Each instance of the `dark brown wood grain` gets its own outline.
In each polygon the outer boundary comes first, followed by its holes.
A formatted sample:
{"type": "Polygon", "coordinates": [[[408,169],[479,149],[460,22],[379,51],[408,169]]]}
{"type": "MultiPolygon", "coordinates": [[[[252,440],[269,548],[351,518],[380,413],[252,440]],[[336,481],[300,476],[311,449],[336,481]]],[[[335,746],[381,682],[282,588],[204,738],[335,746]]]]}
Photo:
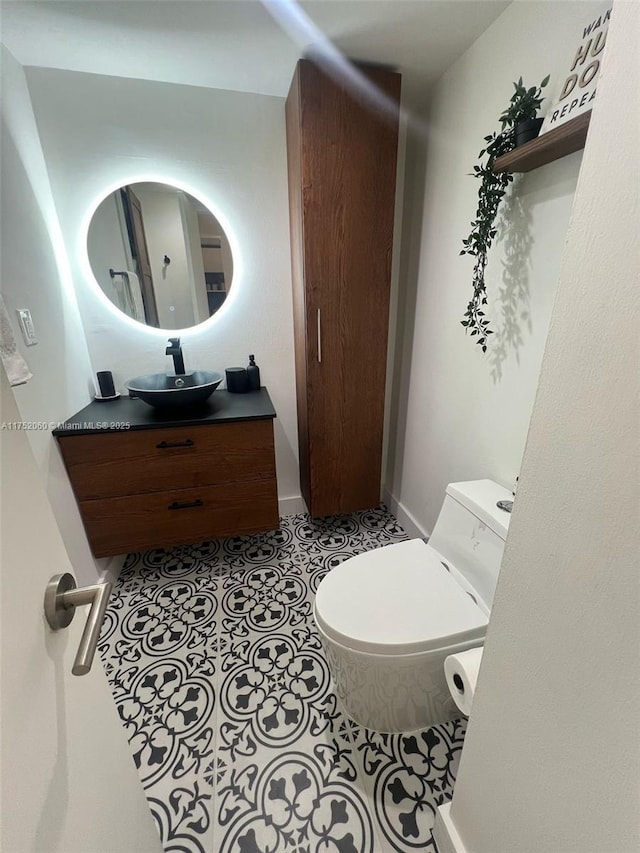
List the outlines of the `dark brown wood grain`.
{"type": "Polygon", "coordinates": [[[279,522],[273,427],[273,419],[269,419],[111,432],[57,436],[92,551],[98,557],[201,541],[222,536],[234,536],[278,528],[279,522]],[[169,509],[174,502],[199,505],[169,509]]]}
{"type": "Polygon", "coordinates": [[[57,440],[76,496],[79,501],[214,484],[276,477],[272,420],[235,423],[61,437],[57,440]],[[193,443],[189,446],[174,446],[188,441],[193,443]]]}
{"type": "Polygon", "coordinates": [[[327,74],[311,61],[300,60],[288,102],[288,148],[299,147],[299,177],[296,158],[289,153],[290,180],[301,187],[302,210],[291,206],[291,217],[303,238],[301,272],[293,262],[294,292],[300,314],[304,303],[304,323],[297,319],[296,344],[298,361],[304,358],[304,368],[297,371],[298,404],[306,409],[299,420],[301,468],[308,466],[308,486],[302,490],[311,515],[320,516],[373,507],[379,504],[390,281],[393,234],[400,75],[382,68],[358,67],[368,86],[363,90],[327,74]],[[318,310],[321,318],[321,362],[318,338],[318,310]],[[294,113],[299,119],[294,133],[294,113]]]}
{"type": "Polygon", "coordinates": [[[154,548],[204,541],[213,538],[253,533],[257,531],[275,529],[279,526],[276,479],[272,479],[227,484],[79,502],[82,519],[94,556],[101,557],[154,548]],[[169,509],[172,504],[190,504],[200,500],[201,505],[179,509],[169,509]]]}
{"type": "Polygon", "coordinates": [[[527,172],[584,148],[591,116],[591,111],[580,115],[560,126],[496,159],[493,168],[494,173],[509,172],[527,172]]]}

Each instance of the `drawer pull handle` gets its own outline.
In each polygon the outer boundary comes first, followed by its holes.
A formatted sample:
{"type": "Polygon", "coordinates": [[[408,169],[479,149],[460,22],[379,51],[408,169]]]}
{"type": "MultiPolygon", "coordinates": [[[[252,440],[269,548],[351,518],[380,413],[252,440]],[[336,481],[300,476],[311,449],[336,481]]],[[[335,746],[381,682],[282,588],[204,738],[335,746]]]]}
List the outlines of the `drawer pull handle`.
{"type": "Polygon", "coordinates": [[[164,449],[182,447],[190,447],[194,445],[193,439],[187,439],[183,441],[170,442],[162,441],[155,446],[159,449],[164,449]]]}
{"type": "Polygon", "coordinates": [[[168,510],[177,510],[191,508],[202,507],[204,502],[200,499],[196,499],[195,501],[182,503],[175,501],[168,506],[168,510]]]}

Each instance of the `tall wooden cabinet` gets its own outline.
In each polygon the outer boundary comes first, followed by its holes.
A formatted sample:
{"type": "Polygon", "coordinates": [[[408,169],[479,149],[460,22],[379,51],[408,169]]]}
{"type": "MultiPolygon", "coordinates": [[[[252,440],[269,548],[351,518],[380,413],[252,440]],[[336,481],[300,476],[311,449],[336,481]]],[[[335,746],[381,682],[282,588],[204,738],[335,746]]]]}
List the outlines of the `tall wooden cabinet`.
{"type": "Polygon", "coordinates": [[[400,74],[378,67],[356,66],[367,82],[365,87],[325,71],[309,59],[299,61],[286,104],[286,112],[294,310],[296,373],[301,486],[310,514],[317,517],[375,507],[380,499],[382,441],[400,90],[400,74]]]}

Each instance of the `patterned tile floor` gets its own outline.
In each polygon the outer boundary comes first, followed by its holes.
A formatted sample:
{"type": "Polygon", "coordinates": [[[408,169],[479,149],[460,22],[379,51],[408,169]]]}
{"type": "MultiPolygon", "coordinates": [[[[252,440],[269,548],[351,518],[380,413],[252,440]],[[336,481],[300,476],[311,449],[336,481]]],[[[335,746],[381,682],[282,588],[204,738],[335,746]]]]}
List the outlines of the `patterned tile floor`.
{"type": "Polygon", "coordinates": [[[306,514],[283,518],[280,530],[255,536],[228,539],[129,556],[113,593],[99,648],[120,716],[166,853],[378,853],[435,850],[431,832],[436,806],[450,798],[466,724],[460,720],[417,732],[391,735],[366,730],[342,714],[312,617],[312,601],[321,577],[350,555],[407,538],[393,516],[381,509],[313,522],[306,514]]]}

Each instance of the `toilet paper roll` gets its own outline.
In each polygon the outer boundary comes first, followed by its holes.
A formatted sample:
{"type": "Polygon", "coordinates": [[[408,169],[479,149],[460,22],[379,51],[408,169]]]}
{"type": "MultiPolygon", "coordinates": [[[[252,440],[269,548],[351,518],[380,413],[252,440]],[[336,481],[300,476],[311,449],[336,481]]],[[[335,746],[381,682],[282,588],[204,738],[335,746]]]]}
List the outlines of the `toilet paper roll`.
{"type": "Polygon", "coordinates": [[[444,663],[445,676],[449,690],[457,706],[462,713],[469,717],[473,700],[484,647],[477,647],[446,657],[444,663]]]}

